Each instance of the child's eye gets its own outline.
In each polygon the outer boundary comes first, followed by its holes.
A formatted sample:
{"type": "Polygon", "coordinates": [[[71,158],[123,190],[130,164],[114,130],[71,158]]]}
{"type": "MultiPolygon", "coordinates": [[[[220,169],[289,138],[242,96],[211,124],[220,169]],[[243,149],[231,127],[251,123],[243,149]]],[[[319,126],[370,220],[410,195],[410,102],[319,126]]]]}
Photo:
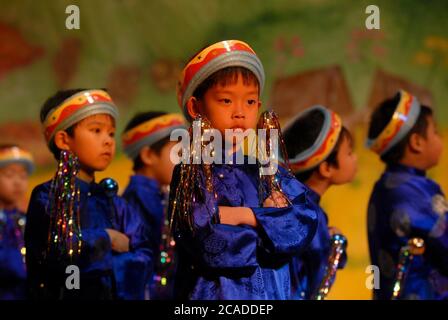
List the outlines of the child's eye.
{"type": "Polygon", "coordinates": [[[248,100],[248,105],[254,105],[256,102],[257,101],[253,99],[249,99],[251,100],[248,100]]]}
{"type": "Polygon", "coordinates": [[[226,98],[222,98],[224,99],[220,99],[219,101],[225,104],[230,104],[231,102],[231,100],[226,98]]]}
{"type": "Polygon", "coordinates": [[[101,132],[100,128],[91,128],[90,131],[98,134],[99,133],[101,132]]]}
{"type": "Polygon", "coordinates": [[[110,132],[109,135],[112,139],[113,138],[115,137],[115,132],[110,132]]]}

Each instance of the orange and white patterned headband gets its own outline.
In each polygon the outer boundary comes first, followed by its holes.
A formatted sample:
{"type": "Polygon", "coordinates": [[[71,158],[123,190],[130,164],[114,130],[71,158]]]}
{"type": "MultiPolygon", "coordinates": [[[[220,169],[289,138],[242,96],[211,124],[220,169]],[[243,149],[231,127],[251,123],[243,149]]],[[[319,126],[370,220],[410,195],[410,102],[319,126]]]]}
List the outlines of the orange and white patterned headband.
{"type": "Polygon", "coordinates": [[[133,128],[123,133],[122,138],[122,142],[124,151],[129,158],[134,159],[137,157],[141,149],[146,146],[150,146],[159,141],[169,136],[173,130],[182,128],[186,129],[184,118],[179,114],[165,114],[144,122],[133,128]]]}
{"type": "Polygon", "coordinates": [[[421,105],[416,97],[403,90],[399,90],[400,99],[395,111],[390,121],[379,135],[374,139],[368,139],[366,144],[369,149],[380,155],[384,154],[403,139],[411,130],[415,124],[421,111],[421,105]]]}
{"type": "Polygon", "coordinates": [[[24,165],[30,175],[34,170],[34,161],[31,153],[27,151],[16,146],[12,147],[6,148],[0,150],[0,167],[6,166],[10,164],[17,163],[24,165]]]}
{"type": "Polygon", "coordinates": [[[181,73],[179,81],[177,85],[177,94],[178,102],[188,120],[188,114],[186,110],[186,104],[188,100],[193,94],[197,87],[210,76],[214,73],[222,69],[229,67],[243,67],[249,70],[255,75],[258,80],[261,94],[263,90],[265,79],[265,75],[263,65],[252,48],[247,43],[237,40],[228,40],[219,42],[207,47],[197,54],[194,58],[190,60],[181,73]]]}
{"type": "Polygon", "coordinates": [[[80,121],[90,116],[98,114],[107,114],[111,116],[115,119],[118,117],[118,110],[108,93],[103,90],[92,89],[79,92],[71,96],[65,100],[58,106],[49,112],[43,124],[44,130],[44,134],[47,144],[51,144],[57,131],[65,130],[80,121]]]}
{"type": "Polygon", "coordinates": [[[307,149],[292,157],[292,155],[289,160],[291,170],[295,173],[303,172],[314,168],[324,161],[331,153],[334,149],[339,138],[340,133],[342,129],[342,122],[340,116],[336,113],[323,106],[317,105],[306,110],[300,114],[288,124],[285,126],[284,133],[299,119],[316,110],[320,111],[324,116],[324,122],[321,130],[318,136],[312,145],[307,149]]]}

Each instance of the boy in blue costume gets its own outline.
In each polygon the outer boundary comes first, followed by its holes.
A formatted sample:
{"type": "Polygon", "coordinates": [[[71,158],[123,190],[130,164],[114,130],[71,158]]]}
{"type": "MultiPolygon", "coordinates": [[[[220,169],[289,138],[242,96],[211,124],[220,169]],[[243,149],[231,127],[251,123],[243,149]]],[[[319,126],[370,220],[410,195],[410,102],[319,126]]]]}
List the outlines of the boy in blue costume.
{"type": "Polygon", "coordinates": [[[167,214],[168,187],[171,181],[174,163],[170,161],[170,152],[176,142],[170,140],[170,135],[173,130],[180,128],[185,128],[184,120],[181,114],[170,114],[163,112],[144,112],[136,115],[132,118],[126,127],[122,137],[124,151],[133,162],[133,170],[135,174],[131,178],[123,196],[133,207],[139,210],[147,222],[153,257],[147,273],[148,277],[148,282],[146,290],[146,299],[156,300],[169,299],[173,297],[175,263],[175,243],[171,236],[169,226],[169,218],[167,214]]]}
{"type": "Polygon", "coordinates": [[[25,235],[28,281],[31,298],[60,299],[142,299],[144,292],[144,274],[150,259],[151,253],[144,223],[139,213],[131,209],[125,201],[116,195],[118,187],[112,179],[105,179],[99,184],[95,182],[95,172],[105,170],[112,160],[115,153],[115,121],[118,115],[118,110],[111,98],[104,90],[75,89],[58,92],[47,100],[41,110],[41,120],[49,148],[59,162],[57,174],[53,180],[39,185],[33,190],[28,209],[25,235]],[[67,285],[66,269],[68,265],[76,265],[80,270],[79,288],[75,289],[67,285]],[[74,167],[75,173],[68,177],[74,185],[63,185],[62,188],[72,187],[68,196],[53,187],[60,184],[61,177],[67,175],[74,167]],[[67,205],[60,199],[73,199],[75,205],[67,205]],[[79,212],[66,220],[64,214],[72,214],[79,212]],[[61,242],[63,236],[68,237],[69,241],[61,242]],[[73,165],[79,161],[79,165],[73,165]]]}
{"type": "Polygon", "coordinates": [[[369,202],[368,213],[368,233],[371,262],[380,268],[380,288],[374,290],[374,299],[391,299],[397,274],[396,268],[401,247],[405,247],[409,239],[416,237],[424,240],[426,249],[423,255],[415,256],[410,264],[406,266],[407,274],[404,287],[400,288],[398,299],[448,299],[448,205],[440,186],[426,176],[426,171],[438,164],[443,146],[437,130],[432,110],[428,107],[420,104],[416,97],[405,91],[400,91],[396,96],[381,103],[371,116],[367,143],[371,150],[378,154],[386,166],[385,171],[375,185],[369,202]]]}
{"type": "MultiPolygon", "coordinates": [[[[318,227],[315,235],[309,247],[292,262],[292,276],[294,280],[293,297],[297,299],[312,299],[316,297],[327,270],[332,247],[331,238],[333,234],[340,233],[336,228],[328,226],[328,217],[320,205],[321,198],[331,186],[344,184],[349,182],[353,179],[356,172],[356,165],[357,159],[352,150],[352,138],[349,131],[343,126],[340,117],[334,112],[322,106],[316,106],[306,110],[285,126],[284,137],[291,168],[297,179],[305,184],[309,189],[309,201],[316,206],[318,214],[318,227]]],[[[345,266],[346,260],[345,252],[338,266],[341,270],[345,266]]]]}
{"type": "MultiPolygon", "coordinates": [[[[237,163],[242,148],[234,145],[233,149],[224,151],[227,160],[225,164],[216,163],[210,164],[210,172],[200,171],[197,179],[184,181],[185,173],[196,171],[197,164],[180,164],[175,167],[171,187],[170,204],[173,216],[173,229],[178,251],[178,271],[175,284],[177,297],[183,299],[289,299],[291,290],[289,263],[292,257],[309,244],[316,230],[316,212],[305,202],[305,188],[291,175],[281,167],[275,175],[280,181],[281,189],[263,193],[260,188],[261,178],[258,163],[246,155],[242,164],[237,163]],[[192,201],[178,201],[193,188],[202,192],[192,195],[192,201]],[[185,206],[192,209],[184,211],[185,206]]],[[[202,119],[227,139],[225,130],[240,131],[255,129],[261,104],[259,100],[264,84],[264,73],[262,65],[255,53],[246,43],[234,39],[217,43],[206,48],[193,57],[184,69],[178,87],[179,104],[188,120],[202,119]]]]}

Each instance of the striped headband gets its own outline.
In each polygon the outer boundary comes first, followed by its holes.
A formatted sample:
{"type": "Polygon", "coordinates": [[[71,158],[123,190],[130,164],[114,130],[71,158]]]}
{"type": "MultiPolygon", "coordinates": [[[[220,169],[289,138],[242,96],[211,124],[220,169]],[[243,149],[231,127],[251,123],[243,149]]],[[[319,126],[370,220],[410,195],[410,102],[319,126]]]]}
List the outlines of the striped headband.
{"type": "Polygon", "coordinates": [[[417,98],[404,90],[399,91],[400,98],[399,102],[391,119],[382,132],[374,139],[368,139],[366,144],[369,149],[380,155],[383,155],[404,138],[412,129],[416,122],[421,110],[420,104],[417,98]]]}
{"type": "Polygon", "coordinates": [[[98,114],[107,114],[111,116],[115,119],[118,117],[118,110],[108,93],[102,90],[91,89],[79,92],[71,96],[65,100],[58,106],[51,110],[43,123],[45,139],[49,145],[52,143],[54,136],[58,131],[65,130],[80,121],[90,116],[98,114]]]}
{"type": "Polygon", "coordinates": [[[314,168],[324,161],[332,152],[339,138],[342,127],[342,121],[338,114],[325,107],[317,105],[306,110],[300,114],[288,124],[285,127],[285,133],[297,120],[307,116],[311,112],[318,110],[324,115],[324,120],[322,128],[318,136],[314,142],[309,148],[290,158],[289,161],[291,169],[294,173],[303,172],[314,168]]]}
{"type": "Polygon", "coordinates": [[[32,174],[35,168],[34,165],[34,161],[31,153],[27,151],[16,146],[11,147],[0,150],[0,167],[6,166],[10,164],[17,163],[21,164],[25,166],[28,174],[32,174]]]}
{"type": "Polygon", "coordinates": [[[260,96],[263,90],[265,79],[264,69],[262,64],[256,54],[250,46],[244,42],[237,40],[226,40],[214,44],[206,48],[200,52],[190,60],[181,73],[179,81],[177,85],[177,96],[178,102],[186,118],[190,118],[186,109],[186,104],[188,100],[193,94],[197,87],[210,76],[220,70],[229,67],[243,67],[249,70],[255,75],[258,80],[260,88],[260,96]]]}
{"type": "Polygon", "coordinates": [[[129,158],[134,159],[138,156],[141,149],[146,146],[150,146],[163,139],[170,136],[171,132],[176,129],[182,128],[186,129],[184,118],[179,114],[166,114],[146,121],[131,129],[123,133],[122,138],[123,149],[125,153],[129,158]]]}

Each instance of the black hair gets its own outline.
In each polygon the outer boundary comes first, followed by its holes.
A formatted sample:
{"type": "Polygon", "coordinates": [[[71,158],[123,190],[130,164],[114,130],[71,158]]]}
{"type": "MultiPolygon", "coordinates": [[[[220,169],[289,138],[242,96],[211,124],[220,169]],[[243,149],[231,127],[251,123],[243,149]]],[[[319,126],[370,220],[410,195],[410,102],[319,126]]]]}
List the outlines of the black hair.
{"type": "MultiPolygon", "coordinates": [[[[56,92],[56,93],[48,98],[42,106],[40,110],[40,120],[43,125],[45,120],[48,115],[52,110],[60,105],[63,101],[77,93],[82,91],[89,90],[87,89],[79,88],[77,89],[61,90],[56,92]]],[[[56,160],[59,160],[60,150],[52,141],[49,145],[49,148],[56,160]]],[[[74,137],[74,131],[76,124],[64,130],[70,137],[74,137]]]]}
{"type": "MultiPolygon", "coordinates": [[[[433,113],[430,107],[423,105],[421,107],[421,111],[414,125],[408,134],[403,139],[384,154],[380,156],[381,160],[387,164],[397,164],[403,157],[411,135],[415,133],[425,138],[427,137],[428,119],[433,113]]],[[[380,103],[378,107],[373,112],[371,116],[368,132],[368,139],[375,139],[384,129],[390,121],[400,100],[400,94],[396,94],[393,98],[389,98],[380,103]]]]}
{"type": "Polygon", "coordinates": [[[14,144],[0,144],[0,150],[3,150],[16,147],[20,147],[18,145],[14,144]]]}
{"type": "MultiPolygon", "coordinates": [[[[321,131],[324,121],[324,116],[320,110],[314,110],[296,120],[292,125],[287,128],[283,134],[287,154],[289,158],[293,158],[298,154],[309,148],[313,145],[321,131]]],[[[348,139],[351,144],[353,141],[353,137],[347,128],[343,126],[340,133],[337,141],[332,151],[324,161],[330,165],[339,168],[338,157],[337,157],[342,143],[344,139],[348,139]]],[[[295,174],[297,179],[302,182],[306,182],[317,169],[318,171],[318,166],[302,172],[300,172],[295,174]]]]}
{"type": "Polygon", "coordinates": [[[217,71],[211,75],[198,86],[192,95],[198,99],[202,99],[206,92],[211,88],[219,84],[225,86],[229,84],[233,84],[237,82],[239,76],[241,75],[244,84],[246,85],[255,84],[259,86],[258,80],[254,73],[248,69],[243,67],[227,67],[217,71]]]}
{"type": "MultiPolygon", "coordinates": [[[[198,86],[193,93],[192,96],[199,100],[202,100],[206,92],[211,88],[219,84],[219,85],[224,86],[238,82],[238,77],[241,76],[243,81],[243,84],[246,85],[256,84],[260,89],[260,85],[258,79],[253,72],[246,68],[237,66],[223,68],[217,71],[211,75],[198,86]]],[[[191,116],[187,113],[188,120],[191,120],[191,116]]]]}
{"type": "MultiPolygon", "coordinates": [[[[166,112],[154,111],[150,111],[148,112],[141,112],[137,114],[129,121],[124,130],[125,132],[133,128],[134,128],[143,123],[150,120],[167,114],[166,112]]],[[[149,147],[159,155],[163,147],[170,141],[170,137],[168,136],[156,142],[149,147]]],[[[139,154],[133,161],[133,170],[135,171],[141,169],[144,165],[139,154]]]]}

